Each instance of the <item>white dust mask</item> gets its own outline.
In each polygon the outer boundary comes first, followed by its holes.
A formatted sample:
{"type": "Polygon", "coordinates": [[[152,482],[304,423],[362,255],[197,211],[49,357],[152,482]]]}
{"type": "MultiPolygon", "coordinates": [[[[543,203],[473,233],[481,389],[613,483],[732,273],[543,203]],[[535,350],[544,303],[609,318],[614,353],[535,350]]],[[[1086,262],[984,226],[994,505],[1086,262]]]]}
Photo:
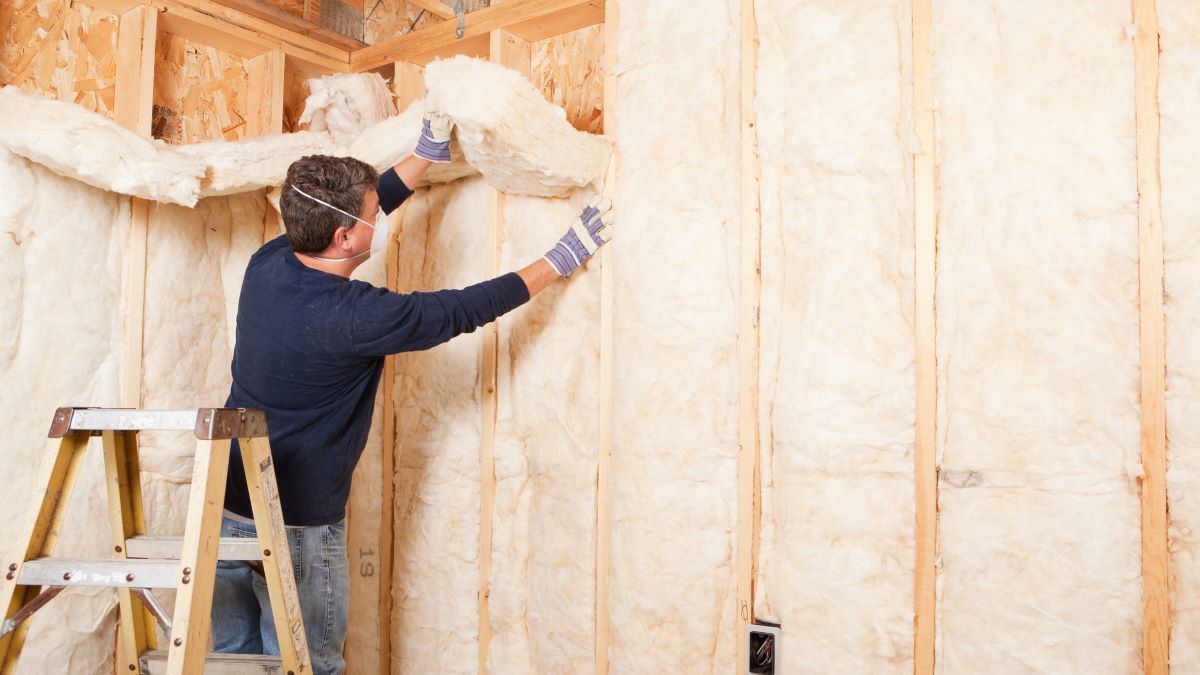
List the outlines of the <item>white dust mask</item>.
{"type": "Polygon", "coordinates": [[[329,258],[307,255],[311,258],[328,262],[340,262],[354,259],[366,255],[375,255],[386,249],[390,232],[390,220],[380,207],[376,217],[376,222],[372,224],[333,205],[309,195],[298,188],[291,186],[293,190],[305,197],[356,220],[373,229],[373,235],[369,250],[346,258],[329,258]]]}

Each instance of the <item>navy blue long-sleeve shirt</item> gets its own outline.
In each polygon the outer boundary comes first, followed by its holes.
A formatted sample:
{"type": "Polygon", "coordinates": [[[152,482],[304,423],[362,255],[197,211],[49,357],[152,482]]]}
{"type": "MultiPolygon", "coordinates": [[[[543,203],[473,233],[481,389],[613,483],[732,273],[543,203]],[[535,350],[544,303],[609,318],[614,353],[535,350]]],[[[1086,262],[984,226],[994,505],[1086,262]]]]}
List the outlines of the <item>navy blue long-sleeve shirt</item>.
{"type": "MultiPolygon", "coordinates": [[[[520,277],[512,273],[460,290],[399,294],[307,267],[292,252],[284,235],[264,245],[250,259],[241,289],[232,369],[233,383],[226,407],[265,408],[284,521],[291,526],[311,526],[335,523],[344,518],[353,472],[365,446],[385,355],[428,349],[490,322],[529,300],[528,288],[520,277]]],[[[235,440],[227,479],[225,509],[250,518],[251,508],[238,446],[235,440]]],[[[411,194],[391,169],[381,176],[378,191],[382,208],[389,213],[411,194]]]]}

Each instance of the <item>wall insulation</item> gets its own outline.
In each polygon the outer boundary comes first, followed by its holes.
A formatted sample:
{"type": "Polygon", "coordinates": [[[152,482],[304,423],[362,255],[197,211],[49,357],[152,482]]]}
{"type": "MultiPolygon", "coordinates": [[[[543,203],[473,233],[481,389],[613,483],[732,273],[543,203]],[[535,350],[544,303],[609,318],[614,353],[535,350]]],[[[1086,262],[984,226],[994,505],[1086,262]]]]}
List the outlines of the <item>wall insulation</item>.
{"type": "Polygon", "coordinates": [[[1200,207],[1200,170],[1196,150],[1200,145],[1200,129],[1195,125],[1200,115],[1200,33],[1200,6],[1188,0],[1159,0],[1159,12],[1162,40],[1160,99],[1161,115],[1161,167],[1167,325],[1167,365],[1168,481],[1173,619],[1170,640],[1170,662],[1175,672],[1200,672],[1200,454],[1200,351],[1195,342],[1200,330],[1200,207]]]}
{"type": "MultiPolygon", "coordinates": [[[[479,588],[479,458],[482,413],[479,405],[481,333],[461,336],[434,350],[398,356],[394,394],[396,415],[394,546],[392,671],[396,672],[474,673],[477,649],[477,592],[479,588]]],[[[402,292],[464,286],[481,280],[484,263],[482,247],[464,245],[482,237],[485,198],[483,182],[477,178],[420,191],[410,199],[399,239],[398,288],[402,292]]]]}
{"type": "Polygon", "coordinates": [[[1114,0],[1082,4],[1060,0],[1032,8],[1005,2],[935,2],[933,18],[934,88],[939,124],[938,358],[940,482],[939,671],[944,672],[1136,672],[1140,669],[1141,618],[1138,377],[1139,372],[1137,228],[1132,43],[1126,31],[1131,16],[1128,1],[1114,0]]]}
{"type": "MultiPolygon", "coordinates": [[[[122,364],[122,265],[129,200],[58,175],[0,147],[0,307],[6,317],[0,326],[0,409],[6,440],[0,444],[0,462],[9,481],[0,532],[5,557],[22,526],[34,479],[47,446],[46,436],[55,407],[70,405],[119,406],[122,364]]],[[[33,617],[19,673],[82,673],[111,671],[114,630],[115,593],[108,589],[69,590],[33,617]]],[[[109,553],[108,528],[95,523],[107,523],[102,455],[95,441],[86,456],[62,527],[72,535],[61,538],[58,551],[66,557],[97,557],[109,553]]]]}
{"type": "Polygon", "coordinates": [[[611,490],[612,564],[608,598],[611,615],[610,673],[649,673],[667,667],[678,672],[697,673],[734,668],[736,466],[738,453],[736,340],[738,304],[738,113],[739,3],[670,1],[650,3],[620,2],[615,137],[620,153],[614,202],[621,211],[610,259],[614,276],[614,373],[611,490]]]}
{"type": "Polygon", "coordinates": [[[906,2],[871,0],[850,3],[835,1],[762,3],[758,10],[760,46],[757,88],[758,126],[762,172],[761,439],[762,526],[756,615],[783,625],[783,672],[911,672],[913,650],[912,593],[914,496],[913,203],[908,156],[910,19],[906,2]]]}

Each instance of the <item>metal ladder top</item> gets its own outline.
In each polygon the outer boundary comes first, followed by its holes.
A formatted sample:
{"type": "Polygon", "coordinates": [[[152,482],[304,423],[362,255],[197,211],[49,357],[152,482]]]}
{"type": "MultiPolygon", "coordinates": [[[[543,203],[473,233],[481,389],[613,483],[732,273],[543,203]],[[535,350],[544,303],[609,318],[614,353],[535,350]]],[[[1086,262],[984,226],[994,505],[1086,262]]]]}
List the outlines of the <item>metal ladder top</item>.
{"type": "Polygon", "coordinates": [[[49,434],[49,438],[61,438],[72,432],[81,431],[192,431],[197,439],[204,440],[262,437],[268,436],[265,411],[258,409],[232,408],[203,408],[195,410],[153,410],[75,407],[61,407],[56,410],[49,434]]]}

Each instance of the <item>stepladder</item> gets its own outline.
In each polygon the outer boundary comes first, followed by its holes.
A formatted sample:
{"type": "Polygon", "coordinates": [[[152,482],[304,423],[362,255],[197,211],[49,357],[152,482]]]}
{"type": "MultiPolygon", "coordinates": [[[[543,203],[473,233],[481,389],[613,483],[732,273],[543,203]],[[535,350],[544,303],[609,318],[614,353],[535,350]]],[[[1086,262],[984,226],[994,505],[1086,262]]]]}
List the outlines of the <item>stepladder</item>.
{"type": "Polygon", "coordinates": [[[209,672],[276,672],[289,675],[311,674],[307,644],[268,437],[265,412],[257,409],[205,408],[194,410],[149,410],[64,407],[56,410],[24,523],[2,562],[5,576],[0,586],[0,606],[6,611],[0,629],[0,675],[15,671],[33,614],[68,587],[113,587],[120,605],[116,657],[116,672],[188,674],[205,672],[210,656],[222,664],[209,672]],[[212,600],[218,560],[242,561],[265,578],[280,651],[279,657],[209,655],[212,600]],[[140,431],[192,431],[196,444],[186,519],[182,537],[149,537],[146,532],[137,437],[140,431]],[[96,444],[102,449],[112,547],[108,559],[75,559],[54,557],[69,498],[85,452],[96,444]],[[258,539],[222,539],[219,534],[233,439],[237,439],[258,539]],[[169,618],[155,597],[153,589],[175,589],[175,610],[169,618]],[[156,627],[162,628],[167,643],[159,650],[156,627]]]}

